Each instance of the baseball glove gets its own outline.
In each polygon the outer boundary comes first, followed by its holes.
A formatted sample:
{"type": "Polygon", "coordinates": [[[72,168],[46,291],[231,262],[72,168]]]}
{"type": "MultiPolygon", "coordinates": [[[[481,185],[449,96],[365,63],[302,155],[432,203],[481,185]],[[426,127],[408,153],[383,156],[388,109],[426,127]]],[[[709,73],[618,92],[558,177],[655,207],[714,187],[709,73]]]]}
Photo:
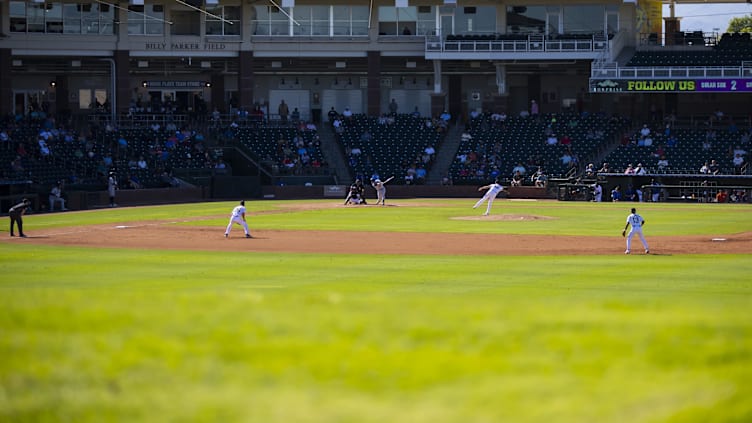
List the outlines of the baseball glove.
{"type": "Polygon", "coordinates": [[[626,233],[626,230],[623,230],[622,232],[622,236],[625,237],[626,233]]]}

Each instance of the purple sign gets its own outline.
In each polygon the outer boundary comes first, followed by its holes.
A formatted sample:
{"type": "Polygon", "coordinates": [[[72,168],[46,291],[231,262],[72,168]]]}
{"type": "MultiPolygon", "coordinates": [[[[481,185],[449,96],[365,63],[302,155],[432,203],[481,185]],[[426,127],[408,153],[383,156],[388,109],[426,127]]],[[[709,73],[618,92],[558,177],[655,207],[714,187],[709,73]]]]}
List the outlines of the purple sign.
{"type": "Polygon", "coordinates": [[[740,79],[706,79],[696,80],[696,92],[733,92],[737,91],[746,92],[752,92],[752,78],[744,78],[740,79]]]}

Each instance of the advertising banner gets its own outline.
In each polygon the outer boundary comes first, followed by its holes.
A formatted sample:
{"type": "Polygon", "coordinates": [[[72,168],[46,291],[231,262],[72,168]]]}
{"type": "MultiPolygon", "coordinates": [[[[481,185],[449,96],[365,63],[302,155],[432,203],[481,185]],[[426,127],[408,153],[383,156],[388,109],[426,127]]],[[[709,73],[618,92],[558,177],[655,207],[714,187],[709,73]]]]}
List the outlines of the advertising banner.
{"type": "Polygon", "coordinates": [[[721,92],[725,93],[736,92],[742,92],[747,93],[752,92],[752,78],[747,78],[725,79],[717,78],[719,79],[674,79],[664,80],[656,79],[634,80],[609,79],[599,80],[591,80],[590,85],[590,92],[594,93],[611,92],[721,92]]]}

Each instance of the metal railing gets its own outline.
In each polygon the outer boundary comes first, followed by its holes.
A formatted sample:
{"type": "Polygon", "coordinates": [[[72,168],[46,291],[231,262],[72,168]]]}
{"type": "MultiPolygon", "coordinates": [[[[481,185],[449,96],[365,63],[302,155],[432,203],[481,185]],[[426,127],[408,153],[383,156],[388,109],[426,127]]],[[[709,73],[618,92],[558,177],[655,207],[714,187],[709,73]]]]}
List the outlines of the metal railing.
{"type": "Polygon", "coordinates": [[[558,52],[562,53],[581,52],[596,52],[608,48],[608,38],[602,35],[593,35],[588,38],[574,37],[569,39],[566,34],[553,37],[541,35],[530,35],[519,37],[510,36],[507,40],[502,36],[492,39],[463,38],[457,39],[452,38],[444,40],[437,36],[430,36],[426,37],[425,49],[427,53],[487,53],[491,52],[498,53],[523,53],[558,52]]]}

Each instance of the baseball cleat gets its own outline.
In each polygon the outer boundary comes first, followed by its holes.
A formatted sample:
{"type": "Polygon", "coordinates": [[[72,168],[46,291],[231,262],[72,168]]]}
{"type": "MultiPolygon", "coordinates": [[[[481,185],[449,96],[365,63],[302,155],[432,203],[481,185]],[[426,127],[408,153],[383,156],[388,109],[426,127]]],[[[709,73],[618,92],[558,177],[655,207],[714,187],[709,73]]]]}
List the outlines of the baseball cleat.
{"type": "Polygon", "coordinates": [[[645,252],[645,254],[649,254],[650,253],[648,249],[646,249],[645,252]]]}
{"type": "Polygon", "coordinates": [[[630,254],[630,250],[626,250],[624,254],[630,254]]]}
{"type": "Polygon", "coordinates": [[[228,236],[227,232],[226,234],[225,232],[224,237],[227,238],[228,236]]]}
{"type": "Polygon", "coordinates": [[[250,234],[246,234],[246,236],[244,237],[249,238],[253,238],[250,234]]]}

